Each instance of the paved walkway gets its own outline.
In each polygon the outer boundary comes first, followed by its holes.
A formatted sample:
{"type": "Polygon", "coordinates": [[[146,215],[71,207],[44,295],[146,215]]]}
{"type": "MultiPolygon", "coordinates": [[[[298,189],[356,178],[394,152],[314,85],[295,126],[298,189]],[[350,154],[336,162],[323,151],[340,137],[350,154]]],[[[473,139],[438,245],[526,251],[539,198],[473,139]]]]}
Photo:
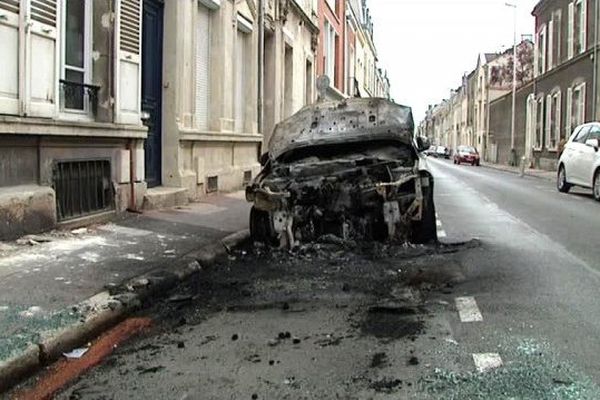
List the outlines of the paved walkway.
{"type": "MultiPolygon", "coordinates": [[[[539,178],[551,181],[555,181],[557,172],[553,171],[549,171],[537,169],[527,168],[524,170],[525,175],[539,178]]],[[[506,165],[498,164],[494,164],[485,162],[481,162],[481,166],[485,167],[517,174],[520,174],[520,168],[506,165]]]]}
{"type": "Polygon", "coordinates": [[[12,356],[31,343],[35,343],[42,333],[60,328],[81,317],[70,310],[70,306],[134,277],[160,266],[174,264],[186,254],[210,243],[217,241],[234,232],[248,228],[249,204],[244,200],[243,191],[231,194],[215,196],[187,206],[130,216],[121,221],[70,231],[57,231],[42,235],[29,235],[15,242],[0,242],[0,362],[12,356]]]}

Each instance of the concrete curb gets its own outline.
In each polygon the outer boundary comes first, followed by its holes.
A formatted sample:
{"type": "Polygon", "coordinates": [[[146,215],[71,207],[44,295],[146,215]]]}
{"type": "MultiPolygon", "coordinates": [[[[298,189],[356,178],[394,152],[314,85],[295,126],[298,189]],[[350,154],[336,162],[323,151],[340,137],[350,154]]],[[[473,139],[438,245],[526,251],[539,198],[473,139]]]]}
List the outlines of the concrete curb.
{"type": "Polygon", "coordinates": [[[81,311],[86,314],[83,320],[41,338],[40,343],[32,344],[22,353],[8,360],[0,362],[0,394],[17,384],[21,380],[61,357],[63,353],[86,343],[108,329],[120,322],[128,315],[154,300],[162,297],[168,291],[199,272],[204,267],[214,264],[218,258],[250,238],[249,230],[242,230],[182,256],[175,265],[160,267],[124,282],[115,292],[104,291],[73,306],[72,309],[81,311]]]}
{"type": "MultiPolygon", "coordinates": [[[[481,166],[487,168],[499,171],[511,173],[517,175],[521,173],[517,170],[516,170],[500,167],[493,164],[481,164],[481,166]]],[[[546,180],[544,181],[554,182],[554,177],[548,177],[535,174],[530,174],[532,173],[525,172],[525,176],[532,177],[539,179],[546,180]]]]}

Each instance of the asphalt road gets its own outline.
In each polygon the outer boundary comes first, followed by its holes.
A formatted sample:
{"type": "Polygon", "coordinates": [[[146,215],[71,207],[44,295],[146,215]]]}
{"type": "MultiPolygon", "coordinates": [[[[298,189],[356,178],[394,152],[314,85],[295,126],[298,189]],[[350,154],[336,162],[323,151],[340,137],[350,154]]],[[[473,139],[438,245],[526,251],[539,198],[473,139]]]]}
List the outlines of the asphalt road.
{"type": "Polygon", "coordinates": [[[518,399],[599,399],[600,383],[600,299],[599,205],[585,192],[568,196],[557,193],[552,183],[536,178],[521,178],[509,173],[433,160],[439,230],[446,245],[439,248],[368,247],[350,250],[333,247],[309,248],[299,255],[268,254],[250,247],[213,268],[205,270],[196,282],[180,289],[178,297],[155,306],[146,313],[156,320],[155,328],[145,336],[117,350],[104,364],[67,388],[57,398],[68,399],[172,398],[177,399],[518,399]],[[455,247],[448,244],[473,239],[477,241],[455,247]]]}

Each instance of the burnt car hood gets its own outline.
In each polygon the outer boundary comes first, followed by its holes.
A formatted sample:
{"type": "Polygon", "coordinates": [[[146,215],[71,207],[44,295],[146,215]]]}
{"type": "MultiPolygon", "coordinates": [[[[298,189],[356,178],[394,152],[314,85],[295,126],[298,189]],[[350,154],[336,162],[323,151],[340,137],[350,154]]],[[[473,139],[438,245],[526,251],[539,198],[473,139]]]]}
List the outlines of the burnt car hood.
{"type": "Polygon", "coordinates": [[[276,160],[288,152],[303,148],[344,143],[367,141],[390,140],[412,145],[414,128],[412,112],[410,107],[398,105],[388,100],[380,98],[352,98],[341,101],[316,103],[305,107],[291,117],[283,121],[276,126],[268,146],[270,159],[276,160]]]}

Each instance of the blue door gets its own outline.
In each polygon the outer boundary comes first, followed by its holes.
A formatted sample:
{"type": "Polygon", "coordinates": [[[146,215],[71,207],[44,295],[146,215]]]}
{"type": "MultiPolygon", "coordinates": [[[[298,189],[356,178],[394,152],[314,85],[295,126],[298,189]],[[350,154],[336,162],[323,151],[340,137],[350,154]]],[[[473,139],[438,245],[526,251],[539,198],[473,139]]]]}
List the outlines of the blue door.
{"type": "Polygon", "coordinates": [[[147,113],[148,118],[144,121],[148,129],[148,135],[145,145],[145,179],[149,187],[161,185],[161,168],[162,146],[161,136],[162,108],[161,100],[162,92],[162,64],[163,18],[164,2],[160,0],[143,0],[142,40],[142,111],[147,113]]]}

